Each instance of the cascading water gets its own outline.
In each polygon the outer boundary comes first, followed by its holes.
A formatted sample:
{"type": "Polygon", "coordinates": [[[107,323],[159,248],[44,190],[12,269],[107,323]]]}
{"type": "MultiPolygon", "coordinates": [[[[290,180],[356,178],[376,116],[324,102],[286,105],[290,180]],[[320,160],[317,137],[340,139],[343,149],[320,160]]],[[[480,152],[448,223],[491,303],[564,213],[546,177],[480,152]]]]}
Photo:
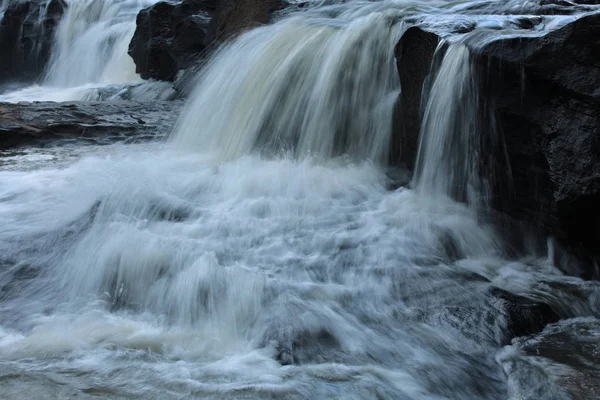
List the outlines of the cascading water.
{"type": "Polygon", "coordinates": [[[481,132],[478,126],[478,94],[475,88],[474,75],[471,70],[469,51],[467,47],[461,44],[453,44],[445,51],[440,67],[430,91],[424,113],[418,157],[416,165],[415,178],[417,190],[428,196],[449,196],[460,201],[474,202],[482,193],[483,188],[479,178],[478,167],[480,158],[479,145],[481,132]]]}
{"type": "MultiPolygon", "coordinates": [[[[592,320],[600,314],[600,288],[563,276],[546,258],[533,255],[527,260],[508,260],[492,229],[479,221],[472,207],[453,199],[470,200],[464,193],[479,191],[477,181],[474,111],[477,98],[470,85],[469,54],[459,43],[448,46],[427,99],[415,187],[390,191],[383,165],[390,136],[390,113],[399,89],[393,56],[394,46],[408,23],[428,13],[454,14],[464,3],[395,1],[391,2],[354,2],[313,8],[249,32],[223,47],[207,65],[169,143],[38,149],[10,155],[19,162],[0,168],[0,386],[4,395],[14,398],[70,398],[337,399],[516,399],[585,399],[579,372],[524,353],[518,344],[510,345],[507,326],[511,323],[502,292],[544,299],[557,308],[592,320]],[[555,290],[562,285],[578,290],[555,290]]],[[[573,330],[572,336],[595,337],[593,331],[573,330]]]]}
{"type": "MultiPolygon", "coordinates": [[[[158,0],[67,0],[68,6],[58,26],[54,39],[52,55],[46,75],[40,87],[36,85],[0,96],[0,101],[16,102],[21,101],[40,101],[99,100],[102,88],[117,87],[143,83],[136,71],[134,62],[127,53],[128,46],[135,30],[137,13],[143,8],[154,4],[158,0]]],[[[150,82],[145,84],[146,92],[152,92],[152,96],[140,90],[142,98],[147,97],[156,98],[167,97],[173,93],[166,83],[150,82]]]]}
{"type": "Polygon", "coordinates": [[[60,87],[73,87],[94,83],[107,83],[111,84],[126,83],[138,80],[139,76],[135,72],[135,65],[126,52],[135,29],[135,20],[139,10],[156,2],[155,0],[111,0],[107,1],[87,0],[71,0],[57,31],[52,61],[45,81],[48,85],[60,87]]]}
{"type": "Polygon", "coordinates": [[[327,20],[319,13],[309,20],[303,16],[293,17],[263,29],[257,29],[221,49],[202,74],[191,103],[175,130],[174,141],[187,148],[210,149],[220,153],[226,159],[237,157],[257,148],[270,153],[292,152],[299,156],[329,157],[349,154],[358,159],[368,159],[381,164],[387,161],[387,145],[390,139],[392,109],[399,90],[399,83],[393,56],[393,48],[403,31],[403,23],[398,23],[401,12],[391,9],[356,16],[356,10],[352,9],[339,14],[335,21],[327,20]],[[241,63],[247,66],[242,69],[238,68],[241,63]]]}

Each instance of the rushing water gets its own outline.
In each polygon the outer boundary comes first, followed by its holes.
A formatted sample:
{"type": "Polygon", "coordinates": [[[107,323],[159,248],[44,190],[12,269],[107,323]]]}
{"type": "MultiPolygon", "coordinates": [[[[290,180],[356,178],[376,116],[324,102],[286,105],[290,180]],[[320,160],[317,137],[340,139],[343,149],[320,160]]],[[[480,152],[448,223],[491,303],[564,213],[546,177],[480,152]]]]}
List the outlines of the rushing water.
{"type": "Polygon", "coordinates": [[[46,75],[41,84],[27,87],[17,91],[0,96],[0,101],[16,102],[21,101],[50,101],[97,100],[112,96],[102,96],[101,90],[112,92],[114,98],[118,98],[120,89],[110,89],[116,86],[123,87],[127,85],[141,85],[139,100],[169,97],[172,93],[167,84],[155,82],[144,83],[136,72],[135,64],[127,52],[130,41],[134,34],[137,13],[142,9],[156,3],[156,0],[65,0],[68,5],[55,34],[51,60],[46,75]]]}
{"type": "MultiPolygon", "coordinates": [[[[459,43],[450,44],[435,74],[425,109],[418,171],[412,186],[391,190],[385,165],[391,110],[399,89],[392,49],[407,25],[437,12],[444,30],[451,25],[444,16],[459,14],[466,4],[479,11],[490,2],[397,2],[356,2],[318,7],[252,31],[221,48],[198,77],[197,86],[169,142],[125,145],[52,147],[5,154],[10,161],[0,171],[0,397],[11,398],[62,398],[397,399],[593,399],[599,384],[593,359],[599,350],[600,286],[561,275],[547,254],[534,252],[521,259],[510,258],[483,212],[471,199],[486,195],[482,177],[473,172],[477,156],[476,135],[492,134],[475,130],[472,105],[478,96],[470,83],[469,52],[459,43]],[[494,288],[550,303],[566,320],[547,327],[542,335],[509,342],[510,314],[494,288]],[[560,356],[560,349],[568,349],[571,359],[560,356]],[[584,351],[571,343],[585,343],[584,351]]],[[[465,16],[484,25],[508,23],[513,16],[494,17],[482,12],[465,16]]],[[[117,56],[100,57],[106,64],[92,66],[99,80],[117,56]]],[[[559,26],[550,17],[544,26],[559,26]]]]}

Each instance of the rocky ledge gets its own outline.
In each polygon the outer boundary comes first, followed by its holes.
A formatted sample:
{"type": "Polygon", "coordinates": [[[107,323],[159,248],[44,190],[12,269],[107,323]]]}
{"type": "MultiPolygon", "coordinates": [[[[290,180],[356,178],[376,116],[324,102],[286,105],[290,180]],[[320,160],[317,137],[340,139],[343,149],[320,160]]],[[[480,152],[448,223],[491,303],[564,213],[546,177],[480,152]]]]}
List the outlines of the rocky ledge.
{"type": "Polygon", "coordinates": [[[198,62],[212,45],[252,27],[269,22],[274,12],[283,8],[285,4],[280,0],[184,0],[180,2],[168,1],[161,1],[141,11],[137,18],[137,27],[128,52],[135,62],[137,72],[145,79],[151,79],[174,81],[179,71],[189,68],[198,62]]]}
{"type": "MultiPolygon", "coordinates": [[[[600,239],[600,131],[600,13],[581,18],[544,36],[499,38],[485,45],[471,47],[471,57],[481,96],[479,113],[489,139],[483,141],[481,167],[487,176],[491,176],[492,202],[497,210],[517,220],[525,221],[556,237],[572,252],[590,255],[578,268],[563,265],[566,272],[586,278],[599,278],[598,265],[594,261],[600,239]]],[[[403,89],[395,119],[396,147],[403,150],[395,155],[409,166],[414,162],[419,134],[419,107],[422,89],[432,63],[434,50],[441,38],[415,26],[406,32],[396,49],[399,71],[403,89]]]]}
{"type": "Polygon", "coordinates": [[[42,141],[70,138],[92,139],[107,138],[117,140],[133,136],[137,138],[163,136],[170,132],[181,107],[181,102],[177,101],[150,102],[116,101],[109,102],[39,103],[0,104],[0,150],[14,147],[33,144],[42,141]]]}

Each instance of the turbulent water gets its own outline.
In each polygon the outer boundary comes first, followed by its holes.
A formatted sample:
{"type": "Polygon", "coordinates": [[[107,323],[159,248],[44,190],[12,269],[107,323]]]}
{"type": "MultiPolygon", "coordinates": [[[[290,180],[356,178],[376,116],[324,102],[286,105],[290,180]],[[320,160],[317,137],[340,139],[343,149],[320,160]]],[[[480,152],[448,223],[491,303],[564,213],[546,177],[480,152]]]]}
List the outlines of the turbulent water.
{"type": "MultiPolygon", "coordinates": [[[[598,285],[563,276],[553,264],[553,256],[535,250],[515,260],[489,224],[480,200],[486,196],[484,178],[476,174],[477,135],[492,134],[475,130],[469,52],[452,37],[433,78],[424,113],[418,168],[412,183],[396,190],[386,166],[393,103],[400,89],[392,48],[408,25],[420,19],[450,33],[457,14],[472,10],[464,18],[487,27],[496,24],[512,35],[511,1],[496,6],[502,17],[489,16],[491,2],[394,2],[319,5],[249,32],[220,49],[201,72],[187,106],[169,142],[102,146],[54,146],[1,154],[0,172],[0,396],[7,398],[43,398],[416,399],[593,399],[600,384],[593,355],[598,353],[600,294],[598,285]],[[507,332],[510,316],[493,288],[547,302],[569,318],[547,327],[541,336],[522,338],[511,343],[507,332]],[[560,356],[560,349],[569,349],[570,358],[560,356]],[[586,343],[583,349],[569,343],[586,343]]],[[[47,81],[66,86],[130,76],[112,67],[126,63],[117,39],[110,48],[86,50],[98,58],[84,71],[66,73],[81,42],[98,40],[93,31],[113,2],[94,2],[97,19],[64,19],[57,39],[69,46],[67,57],[55,60],[47,81]]],[[[131,30],[111,21],[101,32],[121,37],[131,30]]],[[[125,14],[128,21],[140,5],[114,1],[125,14]]],[[[549,16],[538,29],[554,29],[565,20],[549,16]]],[[[522,14],[538,8],[522,3],[522,14]]]]}

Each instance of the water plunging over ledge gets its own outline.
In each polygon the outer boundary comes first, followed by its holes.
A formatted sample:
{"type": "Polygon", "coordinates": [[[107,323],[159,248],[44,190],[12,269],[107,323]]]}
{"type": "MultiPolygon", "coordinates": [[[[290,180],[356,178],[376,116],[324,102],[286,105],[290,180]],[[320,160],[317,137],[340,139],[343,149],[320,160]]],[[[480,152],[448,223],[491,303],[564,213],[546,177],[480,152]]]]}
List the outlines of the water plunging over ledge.
{"type": "MultiPolygon", "coordinates": [[[[596,382],[584,353],[581,362],[564,363],[544,344],[597,343],[600,286],[564,276],[546,255],[533,252],[523,259],[509,258],[493,227],[480,220],[474,200],[484,195],[485,185],[476,168],[478,132],[473,115],[478,93],[472,88],[469,51],[459,43],[450,42],[437,69],[425,104],[417,172],[412,186],[389,191],[386,169],[393,103],[400,89],[393,57],[395,44],[412,19],[455,14],[469,3],[490,6],[491,2],[393,2],[322,5],[248,32],[221,48],[201,71],[185,111],[168,142],[47,148],[13,154],[17,167],[0,169],[0,385],[7,396],[104,398],[321,399],[582,399],[596,382]],[[552,320],[558,314],[571,318],[548,326],[542,335],[511,341],[519,325],[552,320]]],[[[87,70],[101,77],[114,59],[112,55],[87,70]]],[[[483,13],[472,18],[489,24],[506,20],[483,13]]],[[[76,73],[66,76],[50,71],[51,79],[79,79],[76,73]]]]}

